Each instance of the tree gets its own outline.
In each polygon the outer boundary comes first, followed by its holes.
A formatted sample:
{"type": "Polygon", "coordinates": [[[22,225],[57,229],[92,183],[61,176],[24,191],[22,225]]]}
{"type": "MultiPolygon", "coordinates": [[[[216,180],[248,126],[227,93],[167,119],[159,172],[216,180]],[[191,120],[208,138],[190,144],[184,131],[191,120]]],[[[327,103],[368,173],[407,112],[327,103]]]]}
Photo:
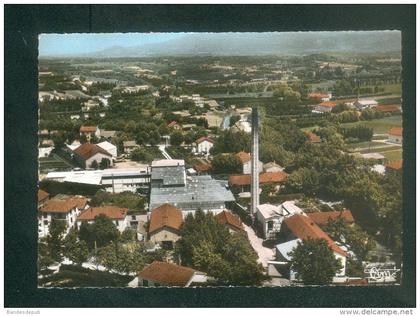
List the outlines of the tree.
{"type": "Polygon", "coordinates": [[[128,273],[137,272],[142,270],[146,264],[146,259],[144,254],[140,246],[136,245],[128,247],[117,242],[112,242],[100,250],[98,258],[100,263],[107,268],[118,272],[127,274],[128,273]]]}
{"type": "Polygon", "coordinates": [[[176,146],[177,146],[181,145],[184,139],[182,132],[176,130],[174,130],[170,137],[170,141],[171,145],[176,146]]]}
{"type": "Polygon", "coordinates": [[[213,214],[209,213],[205,214],[199,209],[194,216],[190,214],[185,219],[181,232],[181,238],[177,243],[175,257],[179,256],[182,264],[203,271],[216,278],[218,284],[229,285],[260,285],[265,278],[262,267],[257,261],[257,257],[248,240],[246,235],[238,233],[231,235],[226,227],[218,223],[213,214]]]}
{"type": "Polygon", "coordinates": [[[48,247],[51,258],[57,262],[61,262],[62,259],[63,243],[64,234],[66,230],[66,224],[64,220],[52,219],[49,230],[49,233],[46,239],[47,243],[47,247],[48,247]]]}
{"type": "Polygon", "coordinates": [[[242,169],[242,164],[240,160],[233,154],[221,154],[214,156],[214,157],[212,161],[212,167],[214,172],[217,173],[229,174],[240,173],[242,169]]]}
{"type": "Polygon", "coordinates": [[[229,126],[231,127],[235,125],[237,121],[238,122],[240,119],[240,115],[233,115],[230,117],[229,126]]]}
{"type": "Polygon", "coordinates": [[[90,168],[95,169],[95,170],[98,169],[99,166],[96,160],[93,160],[92,164],[91,162],[90,168]]]}
{"type": "Polygon", "coordinates": [[[51,137],[54,143],[54,145],[56,149],[60,149],[64,146],[67,139],[67,137],[65,133],[61,131],[57,133],[52,135],[51,137]]]}
{"type": "Polygon", "coordinates": [[[38,269],[39,271],[44,270],[48,268],[48,266],[52,265],[55,261],[50,254],[49,248],[47,242],[46,244],[45,240],[40,240],[38,243],[38,269]]]}
{"type": "Polygon", "coordinates": [[[102,158],[100,162],[99,167],[101,170],[109,168],[110,164],[111,164],[109,159],[105,158],[102,158]]]}
{"type": "Polygon", "coordinates": [[[84,241],[85,241],[90,250],[96,247],[102,247],[108,245],[111,241],[115,241],[119,236],[119,232],[110,218],[103,214],[100,214],[95,217],[94,223],[90,224],[83,222],[80,228],[79,233],[79,238],[84,241]]]}
{"type": "Polygon", "coordinates": [[[297,170],[291,173],[288,177],[285,184],[287,191],[295,193],[304,193],[305,195],[312,196],[316,195],[319,191],[320,187],[320,174],[314,169],[309,169],[304,167],[297,170]]]}
{"type": "Polygon", "coordinates": [[[65,256],[75,263],[79,265],[80,265],[88,259],[88,248],[86,242],[82,240],[79,240],[78,237],[77,231],[73,229],[69,233],[64,240],[64,250],[65,256]]]}
{"type": "Polygon", "coordinates": [[[335,258],[333,251],[329,247],[325,239],[308,239],[299,242],[295,249],[290,253],[291,259],[291,268],[297,272],[298,276],[305,285],[323,285],[330,284],[335,274],[341,270],[342,266],[339,260],[335,258]]]}

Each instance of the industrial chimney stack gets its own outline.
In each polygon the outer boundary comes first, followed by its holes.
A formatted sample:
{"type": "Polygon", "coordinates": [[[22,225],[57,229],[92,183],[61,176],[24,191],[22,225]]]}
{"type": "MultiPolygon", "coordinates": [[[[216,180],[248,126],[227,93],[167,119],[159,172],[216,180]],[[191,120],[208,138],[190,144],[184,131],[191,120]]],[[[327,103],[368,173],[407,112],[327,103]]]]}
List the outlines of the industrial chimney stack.
{"type": "Polygon", "coordinates": [[[252,161],[251,170],[251,215],[254,216],[257,211],[257,207],[259,204],[259,170],[258,166],[259,162],[259,123],[258,110],[255,105],[252,109],[252,142],[251,157],[252,161]]]}

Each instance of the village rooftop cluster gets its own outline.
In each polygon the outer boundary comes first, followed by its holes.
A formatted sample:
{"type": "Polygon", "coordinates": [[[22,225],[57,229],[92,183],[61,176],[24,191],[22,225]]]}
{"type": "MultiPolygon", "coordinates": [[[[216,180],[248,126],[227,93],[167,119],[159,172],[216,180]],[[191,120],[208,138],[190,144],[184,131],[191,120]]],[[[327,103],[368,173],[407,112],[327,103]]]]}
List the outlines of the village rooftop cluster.
{"type": "Polygon", "coordinates": [[[41,58],[39,64],[39,124],[38,257],[39,285],[44,287],[113,286],[147,287],[154,286],[233,286],[237,285],[278,286],[313,284],[360,285],[398,283],[401,260],[402,206],[401,201],[402,149],[403,144],[400,53],[331,54],[297,56],[225,56],[118,58],[41,58]]]}

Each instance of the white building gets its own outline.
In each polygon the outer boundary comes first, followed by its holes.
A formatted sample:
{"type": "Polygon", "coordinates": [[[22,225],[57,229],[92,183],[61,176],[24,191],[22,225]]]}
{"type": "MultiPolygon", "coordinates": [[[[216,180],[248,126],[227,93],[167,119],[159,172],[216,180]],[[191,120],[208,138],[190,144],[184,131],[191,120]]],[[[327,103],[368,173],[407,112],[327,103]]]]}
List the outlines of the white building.
{"type": "Polygon", "coordinates": [[[102,148],[112,155],[113,158],[116,158],[118,156],[117,151],[117,147],[111,143],[107,141],[104,141],[97,144],[96,145],[102,148]]]}
{"type": "Polygon", "coordinates": [[[97,145],[88,143],[84,143],[78,147],[73,151],[75,159],[85,168],[92,168],[93,161],[96,161],[96,164],[99,166],[102,160],[105,159],[109,160],[109,165],[112,166],[113,164],[113,155],[101,147],[97,145]]]}
{"type": "Polygon", "coordinates": [[[100,215],[104,215],[111,219],[114,224],[119,231],[122,232],[128,227],[130,227],[130,218],[127,214],[128,210],[127,208],[123,208],[116,206],[104,206],[102,207],[91,207],[82,212],[77,218],[77,227],[80,228],[81,224],[84,222],[91,224],[95,222],[95,218],[100,215]]]}
{"type": "Polygon", "coordinates": [[[283,212],[281,206],[274,205],[270,204],[262,204],[257,206],[257,219],[262,227],[264,239],[275,238],[276,234],[280,232],[282,222],[284,218],[283,212]]]}
{"type": "Polygon", "coordinates": [[[368,109],[376,107],[378,104],[378,102],[372,99],[366,99],[362,100],[357,100],[354,104],[355,107],[360,110],[368,109]]]}
{"type": "Polygon", "coordinates": [[[78,196],[74,196],[61,199],[59,198],[55,198],[47,201],[40,207],[38,217],[38,234],[39,238],[46,237],[49,233],[50,226],[53,219],[56,220],[63,220],[66,224],[66,235],[75,225],[77,216],[87,207],[88,199],[84,197],[78,196]]]}
{"type": "Polygon", "coordinates": [[[274,162],[270,162],[263,165],[263,171],[266,172],[270,173],[277,172],[283,172],[284,168],[274,162]]]}
{"type": "Polygon", "coordinates": [[[87,170],[64,172],[51,172],[47,174],[46,179],[61,182],[80,183],[94,185],[103,186],[107,192],[113,193],[130,192],[136,192],[142,188],[148,188],[150,181],[150,170],[146,165],[145,167],[132,169],[116,169],[94,170],[87,170]]]}
{"type": "MultiPolygon", "coordinates": [[[[242,165],[242,173],[245,174],[251,174],[251,167],[252,163],[251,159],[251,155],[248,153],[242,151],[234,155],[241,161],[242,165]]],[[[262,173],[263,171],[263,164],[260,160],[258,163],[258,169],[259,173],[262,173]]]]}
{"type": "Polygon", "coordinates": [[[388,133],[388,141],[394,143],[398,144],[402,144],[403,142],[403,129],[399,127],[394,127],[390,129],[388,133]]]}
{"type": "Polygon", "coordinates": [[[210,153],[210,149],[213,147],[214,143],[215,142],[211,139],[207,137],[202,137],[200,138],[194,142],[193,152],[206,155],[210,153]]]}

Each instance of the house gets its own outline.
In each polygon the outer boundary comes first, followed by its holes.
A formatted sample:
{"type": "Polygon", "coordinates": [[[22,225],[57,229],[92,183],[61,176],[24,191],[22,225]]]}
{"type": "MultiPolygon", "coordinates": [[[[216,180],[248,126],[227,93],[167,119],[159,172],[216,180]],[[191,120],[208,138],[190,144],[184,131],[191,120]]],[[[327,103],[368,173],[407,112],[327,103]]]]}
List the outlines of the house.
{"type": "Polygon", "coordinates": [[[176,122],[177,121],[173,121],[171,122],[166,126],[169,128],[171,128],[175,130],[182,130],[182,125],[176,122]]]}
{"type": "Polygon", "coordinates": [[[321,143],[321,137],[311,132],[309,132],[305,135],[307,135],[308,139],[309,142],[313,144],[316,144],[321,143]]]}
{"type": "Polygon", "coordinates": [[[313,112],[318,113],[324,113],[331,112],[334,107],[337,106],[337,103],[332,101],[327,101],[320,103],[318,106],[317,105],[313,111],[313,112]]]}
{"type": "Polygon", "coordinates": [[[385,163],[385,167],[387,171],[393,170],[394,171],[402,170],[403,164],[403,160],[399,160],[397,161],[390,162],[386,164],[385,163]]]}
{"type": "Polygon", "coordinates": [[[308,96],[310,99],[317,100],[323,102],[331,101],[329,100],[332,98],[332,94],[330,93],[312,92],[313,93],[309,93],[308,96]]]}
{"type": "MultiPolygon", "coordinates": [[[[251,156],[250,154],[243,151],[241,151],[234,155],[241,161],[242,165],[242,173],[245,174],[251,174],[251,164],[252,166],[251,156]]],[[[259,173],[263,172],[263,164],[260,160],[258,163],[258,171],[259,173]]]]}
{"type": "Polygon", "coordinates": [[[111,143],[107,141],[104,141],[97,144],[96,145],[100,147],[106,151],[111,154],[114,159],[118,156],[117,151],[117,147],[111,143]]]}
{"type": "Polygon", "coordinates": [[[84,197],[79,196],[75,196],[71,197],[66,196],[62,198],[56,197],[52,199],[45,201],[39,209],[38,220],[38,234],[40,238],[45,237],[49,234],[49,230],[52,220],[61,220],[65,221],[66,225],[66,235],[70,230],[71,228],[75,226],[76,220],[81,211],[87,207],[88,199],[84,197]]]}
{"type": "Polygon", "coordinates": [[[206,274],[195,270],[191,268],[165,262],[155,261],[146,267],[140,272],[138,274],[138,286],[149,287],[169,286],[176,287],[187,287],[194,285],[202,284],[207,282],[207,278],[206,274]]]}
{"type": "Polygon", "coordinates": [[[134,140],[130,140],[128,141],[124,141],[123,144],[124,152],[125,154],[129,154],[134,150],[140,148],[140,146],[134,140]]]}
{"type": "Polygon", "coordinates": [[[51,195],[47,192],[41,189],[38,189],[38,208],[40,208],[45,202],[49,200],[50,196],[51,195]]]}
{"type": "MultiPolygon", "coordinates": [[[[301,214],[295,214],[295,215],[285,218],[283,222],[287,228],[290,233],[291,238],[285,242],[289,242],[294,240],[297,245],[297,241],[301,241],[309,239],[324,239],[327,243],[329,247],[333,252],[336,258],[339,259],[343,267],[335,276],[345,276],[345,271],[347,252],[339,247],[312,219],[308,216],[301,214]]],[[[280,248],[285,245],[282,243],[280,248]]],[[[283,258],[286,260],[288,258],[283,258]]]]}
{"type": "Polygon", "coordinates": [[[109,152],[97,145],[88,143],[85,143],[76,148],[73,152],[76,160],[79,164],[85,168],[91,168],[94,161],[99,165],[103,159],[108,159],[111,166],[113,163],[112,156],[109,152]]]}
{"type": "Polygon", "coordinates": [[[224,225],[228,228],[230,233],[239,232],[243,232],[244,230],[241,219],[236,215],[225,210],[215,216],[216,219],[219,224],[224,225]]]}
{"type": "Polygon", "coordinates": [[[318,225],[320,226],[327,225],[330,220],[334,221],[336,220],[343,219],[344,223],[350,224],[354,223],[354,219],[352,214],[351,211],[347,210],[342,210],[344,211],[337,211],[321,212],[307,213],[307,216],[314,222],[318,225]]]}
{"type": "Polygon", "coordinates": [[[284,168],[274,162],[270,162],[263,165],[263,171],[267,173],[283,172],[284,168]]]}
{"type": "Polygon", "coordinates": [[[83,111],[89,111],[96,107],[99,107],[100,105],[100,103],[98,101],[90,99],[90,100],[87,101],[83,103],[82,110],[83,111]]]}
{"type": "Polygon", "coordinates": [[[281,206],[274,205],[266,203],[268,204],[262,204],[257,206],[257,211],[256,216],[262,230],[263,235],[264,239],[272,239],[276,238],[276,234],[280,232],[282,222],[284,218],[284,214],[281,206]]]}
{"type": "Polygon", "coordinates": [[[355,107],[360,110],[368,109],[376,107],[378,104],[378,102],[372,99],[369,99],[365,100],[357,100],[354,104],[355,107]]]}
{"type": "MultiPolygon", "coordinates": [[[[259,181],[260,185],[263,184],[273,184],[278,185],[276,189],[280,189],[280,184],[287,180],[287,173],[283,172],[266,172],[264,173],[260,173],[259,177],[259,181]]],[[[228,180],[229,186],[234,187],[239,187],[241,190],[243,192],[249,189],[251,182],[251,175],[247,174],[242,175],[231,175],[228,180]]]]}
{"type": "Polygon", "coordinates": [[[388,133],[388,141],[394,143],[398,144],[402,144],[403,140],[403,128],[399,127],[394,127],[390,129],[388,133]]]}
{"type": "Polygon", "coordinates": [[[163,248],[168,249],[173,249],[174,244],[180,237],[180,229],[183,222],[183,218],[182,211],[170,204],[166,203],[152,210],[150,215],[149,234],[149,240],[155,243],[162,244],[163,248]]]}
{"type": "Polygon", "coordinates": [[[197,127],[197,125],[195,124],[183,124],[182,126],[182,130],[184,131],[188,131],[192,130],[192,129],[197,127]]]}
{"type": "Polygon", "coordinates": [[[100,138],[104,138],[108,140],[110,140],[116,135],[116,131],[108,130],[101,129],[100,132],[100,138]]]}
{"type": "Polygon", "coordinates": [[[100,136],[100,131],[98,127],[96,126],[81,126],[79,130],[80,134],[80,136],[85,136],[88,142],[89,141],[90,141],[93,136],[96,136],[98,139],[100,136]]]}
{"type": "Polygon", "coordinates": [[[127,215],[128,209],[116,206],[104,206],[102,207],[91,207],[87,209],[83,212],[77,217],[77,227],[80,228],[81,224],[84,222],[90,223],[88,224],[94,223],[96,216],[100,215],[104,215],[111,219],[114,224],[119,231],[122,232],[128,227],[130,227],[130,220],[127,215]]]}
{"type": "Polygon", "coordinates": [[[214,143],[215,142],[211,139],[207,137],[201,137],[193,143],[193,152],[206,155],[210,153],[210,149],[213,147],[214,143]]]}

